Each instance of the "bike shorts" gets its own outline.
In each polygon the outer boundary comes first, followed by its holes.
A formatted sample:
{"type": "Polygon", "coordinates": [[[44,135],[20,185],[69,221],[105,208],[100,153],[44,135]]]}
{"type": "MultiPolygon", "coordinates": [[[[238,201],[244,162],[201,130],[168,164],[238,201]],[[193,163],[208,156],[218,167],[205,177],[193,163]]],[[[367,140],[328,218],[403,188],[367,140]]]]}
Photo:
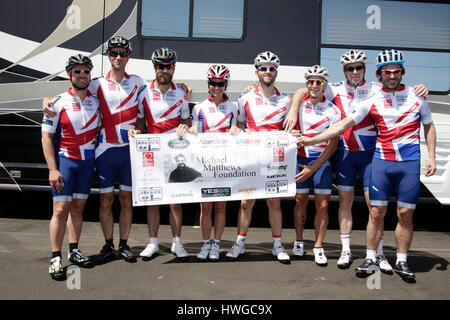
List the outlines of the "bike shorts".
{"type": "MultiPolygon", "coordinates": [[[[305,181],[296,183],[296,194],[309,193],[310,186],[312,185],[314,189],[314,194],[331,194],[332,188],[332,169],[331,162],[327,161],[310,177],[305,181]]],[[[297,156],[297,163],[296,174],[300,173],[304,169],[297,165],[300,164],[311,166],[318,158],[308,158],[300,156],[297,156]]]]}
{"type": "Polygon", "coordinates": [[[119,182],[119,190],[132,191],[131,165],[130,158],[129,145],[109,148],[99,156],[95,160],[100,193],[106,193],[113,192],[116,175],[118,176],[119,182]]]}
{"type": "Polygon", "coordinates": [[[94,174],[95,161],[94,158],[83,160],[77,160],[64,157],[58,155],[57,161],[58,169],[62,175],[64,184],[62,190],[59,192],[52,190],[53,202],[71,202],[73,198],[82,199],[87,199],[89,195],[94,174]]]}
{"type": "Polygon", "coordinates": [[[371,205],[378,206],[387,206],[389,198],[393,189],[395,188],[397,199],[397,205],[405,208],[414,209],[416,206],[420,191],[420,160],[406,161],[390,161],[374,158],[372,162],[372,166],[370,182],[369,194],[371,205]]]}
{"type": "Polygon", "coordinates": [[[336,153],[336,171],[337,186],[338,190],[347,191],[354,191],[355,183],[358,175],[362,183],[365,192],[369,190],[371,166],[374,150],[366,151],[351,151],[340,149],[338,149],[336,153]]]}

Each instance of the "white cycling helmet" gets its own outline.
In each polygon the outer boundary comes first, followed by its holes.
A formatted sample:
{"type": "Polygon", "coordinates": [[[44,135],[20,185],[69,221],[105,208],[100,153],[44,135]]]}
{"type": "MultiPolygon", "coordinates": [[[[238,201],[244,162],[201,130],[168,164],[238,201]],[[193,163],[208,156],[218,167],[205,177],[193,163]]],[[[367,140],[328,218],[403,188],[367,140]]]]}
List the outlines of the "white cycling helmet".
{"type": "Polygon", "coordinates": [[[376,58],[376,65],[377,69],[385,65],[392,64],[399,64],[403,67],[404,60],[403,53],[400,51],[395,49],[391,49],[389,50],[384,50],[379,53],[378,54],[376,58]]]}
{"type": "Polygon", "coordinates": [[[265,51],[258,54],[254,60],[254,64],[256,69],[257,69],[263,64],[267,63],[272,64],[277,68],[278,68],[280,64],[280,60],[278,56],[275,54],[269,51],[265,51]]]}
{"type": "Polygon", "coordinates": [[[228,81],[230,78],[230,72],[228,68],[224,65],[213,65],[208,69],[207,74],[207,79],[222,79],[228,81]]]}
{"type": "Polygon", "coordinates": [[[353,50],[353,49],[343,54],[340,59],[340,65],[344,68],[347,64],[360,62],[364,64],[365,64],[367,59],[366,55],[363,51],[357,50],[353,50]]]}
{"type": "Polygon", "coordinates": [[[308,68],[305,73],[305,79],[307,79],[312,76],[317,76],[322,78],[326,81],[330,80],[329,79],[329,76],[328,71],[326,68],[322,67],[319,65],[315,65],[313,66],[308,68]]]}
{"type": "Polygon", "coordinates": [[[153,64],[162,63],[175,63],[177,60],[177,53],[173,50],[169,48],[164,48],[156,49],[152,54],[151,59],[153,63],[153,64]]]}

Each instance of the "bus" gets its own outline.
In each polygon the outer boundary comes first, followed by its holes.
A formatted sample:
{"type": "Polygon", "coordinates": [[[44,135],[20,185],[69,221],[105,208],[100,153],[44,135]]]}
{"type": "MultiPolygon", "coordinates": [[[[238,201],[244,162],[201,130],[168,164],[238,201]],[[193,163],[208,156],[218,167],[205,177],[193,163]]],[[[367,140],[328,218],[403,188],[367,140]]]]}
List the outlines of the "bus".
{"type": "MultiPolygon", "coordinates": [[[[165,2],[153,0],[109,0],[99,1],[77,0],[45,0],[35,1],[18,0],[0,2],[0,40],[2,47],[0,58],[0,112],[1,148],[0,189],[48,190],[47,171],[40,144],[41,99],[64,91],[70,86],[63,68],[68,57],[77,53],[88,55],[94,63],[93,77],[106,75],[110,66],[104,53],[106,41],[116,34],[130,39],[133,50],[126,72],[137,74],[148,80],[155,78],[150,58],[155,48],[166,47],[174,49],[179,56],[174,77],[175,82],[186,82],[193,90],[191,105],[204,99],[207,95],[206,72],[210,64],[225,64],[230,68],[231,76],[228,92],[231,99],[235,101],[244,88],[256,81],[253,63],[254,57],[260,52],[268,50],[276,53],[281,61],[276,85],[282,91],[290,95],[305,84],[303,75],[306,68],[319,63],[329,69],[332,82],[344,79],[338,58],[351,48],[364,50],[367,54],[366,79],[375,81],[375,56],[382,49],[396,48],[404,51],[406,57],[404,82],[408,85],[424,83],[431,92],[432,112],[439,111],[438,140],[439,151],[442,156],[438,162],[438,175],[447,180],[447,148],[450,155],[450,133],[445,132],[450,119],[448,110],[450,87],[450,5],[445,1],[319,0],[257,0],[174,0],[165,2]]],[[[436,182],[435,186],[423,185],[423,198],[450,202],[450,187],[444,182],[436,182]]]]}

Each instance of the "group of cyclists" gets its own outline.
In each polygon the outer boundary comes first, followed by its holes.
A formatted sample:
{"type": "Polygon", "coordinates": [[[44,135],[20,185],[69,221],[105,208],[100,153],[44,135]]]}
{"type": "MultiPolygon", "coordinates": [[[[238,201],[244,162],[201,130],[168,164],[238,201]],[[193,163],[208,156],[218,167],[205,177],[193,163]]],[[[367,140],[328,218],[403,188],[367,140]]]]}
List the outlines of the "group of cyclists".
{"type": "MultiPolygon", "coordinates": [[[[336,153],[336,176],[339,195],[339,218],[342,252],[337,264],[340,269],[348,269],[353,260],[350,248],[354,188],[358,175],[362,182],[369,213],[367,232],[367,255],[362,265],[355,268],[358,276],[371,275],[376,264],[383,272],[392,273],[393,269],[383,254],[383,221],[392,187],[398,194],[397,259],[394,269],[406,281],[413,282],[415,278],[406,261],[412,235],[412,218],[420,187],[419,128],[422,121],[429,152],[426,175],[433,175],[436,169],[434,154],[436,135],[426,97],[428,90],[423,84],[411,89],[400,83],[405,72],[403,54],[397,50],[384,50],[378,54],[376,63],[378,83],[365,81],[366,54],[354,49],[343,54],[340,61],[346,80],[330,85],[328,70],[320,65],[309,67],[305,73],[306,87],[296,91],[292,99],[274,87],[281,59],[271,51],[260,52],[254,60],[257,85],[246,88],[236,104],[230,101],[226,93],[231,71],[224,65],[216,64],[209,67],[207,73],[208,97],[190,111],[188,101],[192,91],[187,85],[179,86],[172,82],[178,55],[170,48],[159,48],[151,56],[156,78],[147,83],[139,76],[126,74],[125,68],[132,51],[130,42],[121,36],[108,39],[106,53],[112,68],[105,76],[91,80],[92,61],[87,57],[79,54],[69,58],[65,68],[72,85],[68,91],[57,96],[45,98],[43,102],[42,141],[44,154],[49,170],[49,180],[53,196],[53,215],[49,225],[52,254],[49,271],[51,277],[56,280],[65,279],[61,251],[66,227],[69,235],[69,262],[88,268],[94,264],[78,247],[82,226],[82,214],[96,170],[100,192],[100,220],[105,242],[98,256],[102,260],[112,257],[115,252],[113,237],[114,222],[112,210],[116,177],[119,181],[119,198],[120,206],[118,255],[128,262],[135,262],[136,258],[127,243],[132,223],[132,190],[129,139],[139,134],[175,132],[179,136],[209,132],[222,132],[235,135],[242,131],[286,130],[296,136],[298,146],[294,222],[296,233],[292,254],[299,257],[305,255],[303,234],[307,213],[310,187],[314,188],[315,214],[314,224],[316,239],[313,250],[316,265],[327,266],[323,242],[328,224],[328,209],[333,179],[330,157],[336,153]],[[61,135],[59,147],[54,145],[53,139],[61,135]]],[[[217,261],[220,257],[220,243],[226,222],[226,201],[200,203],[200,224],[203,243],[197,259],[217,261]]],[[[267,202],[269,221],[273,238],[273,256],[282,263],[289,263],[290,257],[282,244],[282,211],[279,198],[268,198],[267,202]]],[[[245,253],[245,242],[255,200],[242,200],[239,211],[236,241],[226,255],[229,260],[235,260],[245,253]]],[[[149,243],[140,254],[143,260],[148,260],[159,251],[158,232],[160,220],[159,206],[147,206],[149,243]]],[[[189,257],[181,242],[182,204],[170,204],[169,220],[173,236],[171,252],[182,260],[189,257]]]]}

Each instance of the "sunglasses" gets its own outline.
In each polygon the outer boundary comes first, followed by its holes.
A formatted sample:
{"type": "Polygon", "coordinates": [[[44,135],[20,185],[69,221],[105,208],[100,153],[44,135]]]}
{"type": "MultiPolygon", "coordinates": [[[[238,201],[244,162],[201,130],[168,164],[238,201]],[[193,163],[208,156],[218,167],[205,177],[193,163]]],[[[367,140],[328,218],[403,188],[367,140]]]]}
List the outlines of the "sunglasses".
{"type": "Polygon", "coordinates": [[[157,70],[162,70],[166,69],[170,70],[174,69],[175,64],[174,63],[166,64],[162,64],[158,63],[154,65],[157,70]]]}
{"type": "Polygon", "coordinates": [[[218,82],[210,81],[207,83],[211,86],[215,87],[217,86],[221,88],[226,86],[228,84],[225,82],[218,82]]]}
{"type": "Polygon", "coordinates": [[[90,70],[86,69],[83,70],[77,69],[76,70],[72,70],[72,71],[74,74],[79,75],[82,73],[86,75],[89,75],[90,74],[90,70]]]}
{"type": "Polygon", "coordinates": [[[120,57],[127,57],[131,54],[125,51],[109,51],[108,54],[109,55],[113,57],[116,57],[120,55],[120,57]]]}
{"type": "Polygon", "coordinates": [[[323,80],[308,80],[306,81],[307,85],[311,86],[315,85],[319,85],[320,86],[324,84],[326,82],[323,80]]]}
{"type": "Polygon", "coordinates": [[[273,72],[277,70],[276,67],[272,66],[268,68],[268,67],[265,66],[261,66],[260,68],[259,66],[259,70],[263,72],[265,72],[269,70],[271,72],[273,72]]]}
{"type": "Polygon", "coordinates": [[[401,74],[402,70],[401,69],[398,69],[394,70],[383,70],[381,71],[383,75],[388,76],[392,75],[397,76],[401,74]]]}
{"type": "Polygon", "coordinates": [[[360,71],[364,69],[364,66],[360,65],[361,66],[351,67],[353,66],[346,67],[345,71],[349,72],[353,72],[355,70],[360,71]]]}

